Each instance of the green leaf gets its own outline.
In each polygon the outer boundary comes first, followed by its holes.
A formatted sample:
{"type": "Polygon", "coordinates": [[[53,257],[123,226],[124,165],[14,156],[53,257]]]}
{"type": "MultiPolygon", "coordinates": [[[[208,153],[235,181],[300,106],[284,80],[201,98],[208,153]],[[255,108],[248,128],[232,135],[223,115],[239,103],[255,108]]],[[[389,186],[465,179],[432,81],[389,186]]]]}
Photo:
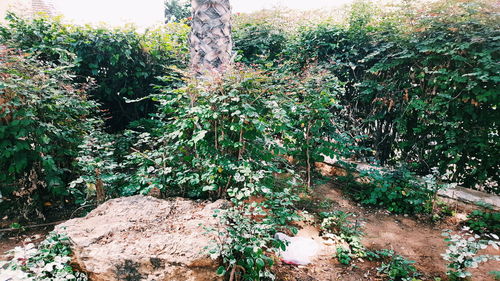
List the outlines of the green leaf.
{"type": "Polygon", "coordinates": [[[219,276],[224,276],[226,274],[226,270],[225,267],[221,266],[217,268],[216,274],[219,276]]]}
{"type": "Polygon", "coordinates": [[[265,267],[265,263],[263,259],[261,258],[257,258],[255,261],[256,265],[262,268],[265,267]]]}
{"type": "Polygon", "coordinates": [[[197,143],[204,138],[208,131],[204,130],[201,130],[203,131],[199,131],[192,139],[192,141],[195,145],[197,143]]]}

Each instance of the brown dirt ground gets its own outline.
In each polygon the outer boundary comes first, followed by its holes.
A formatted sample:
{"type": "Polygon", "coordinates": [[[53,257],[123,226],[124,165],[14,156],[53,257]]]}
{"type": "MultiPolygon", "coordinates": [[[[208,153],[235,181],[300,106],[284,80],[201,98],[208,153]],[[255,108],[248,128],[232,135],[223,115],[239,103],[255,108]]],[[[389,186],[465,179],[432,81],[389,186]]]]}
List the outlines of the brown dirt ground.
{"type": "Polygon", "coordinates": [[[54,227],[46,227],[35,230],[26,231],[22,233],[16,232],[0,233],[0,261],[9,259],[6,252],[11,250],[18,246],[23,246],[24,244],[41,242],[54,227]]]}
{"type": "MultiPolygon", "coordinates": [[[[421,280],[434,280],[434,277],[440,277],[446,281],[445,273],[446,269],[444,261],[440,255],[446,250],[446,245],[441,234],[444,229],[457,229],[459,220],[452,218],[438,224],[435,224],[411,217],[390,214],[386,211],[361,206],[349,199],[337,188],[332,183],[317,186],[313,192],[314,196],[313,200],[320,201],[328,200],[332,203],[331,210],[340,210],[357,214],[364,222],[364,229],[365,235],[362,240],[365,246],[373,250],[382,249],[391,249],[408,259],[416,261],[415,265],[424,275],[421,280]]],[[[274,268],[279,280],[288,281],[355,281],[368,280],[379,281],[384,279],[377,275],[377,263],[368,261],[356,261],[352,263],[356,266],[346,266],[339,263],[333,256],[334,245],[323,249],[312,264],[303,267],[281,264],[274,268]]],[[[53,227],[47,227],[19,234],[12,233],[0,235],[0,261],[4,252],[22,244],[26,237],[39,242],[53,227]]],[[[471,271],[474,277],[473,281],[493,281],[494,279],[488,272],[495,270],[499,270],[500,266],[499,262],[490,261],[471,271]]],[[[321,241],[317,227],[305,224],[298,235],[308,237],[321,241]]],[[[500,254],[500,251],[489,251],[489,254],[500,254]]]]}
{"type": "MultiPolygon", "coordinates": [[[[446,265],[440,254],[445,252],[446,244],[441,235],[443,229],[458,229],[458,220],[450,219],[438,224],[424,222],[412,217],[390,214],[386,211],[363,207],[350,200],[331,184],[324,184],[315,188],[314,193],[315,200],[328,200],[332,202],[332,209],[339,210],[356,214],[364,221],[363,227],[365,235],[362,240],[366,247],[373,250],[390,249],[410,260],[414,260],[418,270],[423,273],[422,280],[434,280],[435,276],[446,280],[446,265]]],[[[321,252],[313,263],[307,266],[301,267],[286,265],[279,265],[276,270],[279,280],[288,281],[318,281],[343,280],[347,281],[370,280],[384,280],[381,276],[377,276],[376,262],[360,261],[354,262],[355,266],[346,266],[339,263],[333,256],[332,249],[321,252]]],[[[471,271],[474,280],[483,281],[495,280],[488,272],[500,269],[500,262],[490,261],[471,271]]],[[[317,240],[318,231],[316,227],[309,226],[299,232],[298,236],[308,236],[317,240]]],[[[492,250],[489,254],[500,254],[500,252],[492,250]]]]}

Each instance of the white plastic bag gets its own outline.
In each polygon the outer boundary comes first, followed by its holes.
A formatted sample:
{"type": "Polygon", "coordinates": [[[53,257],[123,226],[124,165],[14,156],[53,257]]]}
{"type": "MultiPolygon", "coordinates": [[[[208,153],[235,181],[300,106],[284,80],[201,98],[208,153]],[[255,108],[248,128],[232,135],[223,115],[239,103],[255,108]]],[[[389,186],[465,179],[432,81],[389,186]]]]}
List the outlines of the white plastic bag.
{"type": "Polygon", "coordinates": [[[282,261],[287,264],[298,265],[306,265],[310,263],[312,258],[316,255],[319,250],[318,244],[313,240],[309,238],[301,237],[291,237],[283,233],[275,233],[275,239],[283,241],[289,241],[285,251],[280,251],[280,256],[282,261]]]}

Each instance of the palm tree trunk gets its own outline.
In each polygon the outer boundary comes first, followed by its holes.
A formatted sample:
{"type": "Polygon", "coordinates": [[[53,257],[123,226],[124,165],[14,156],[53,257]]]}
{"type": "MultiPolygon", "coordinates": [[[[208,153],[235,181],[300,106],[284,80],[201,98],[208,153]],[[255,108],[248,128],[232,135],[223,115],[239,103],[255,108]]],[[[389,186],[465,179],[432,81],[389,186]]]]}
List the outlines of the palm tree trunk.
{"type": "Polygon", "coordinates": [[[191,0],[193,16],[191,30],[189,38],[191,58],[191,68],[194,73],[199,76],[208,73],[222,73],[230,65],[232,57],[231,18],[231,8],[229,0],[191,0]]]}

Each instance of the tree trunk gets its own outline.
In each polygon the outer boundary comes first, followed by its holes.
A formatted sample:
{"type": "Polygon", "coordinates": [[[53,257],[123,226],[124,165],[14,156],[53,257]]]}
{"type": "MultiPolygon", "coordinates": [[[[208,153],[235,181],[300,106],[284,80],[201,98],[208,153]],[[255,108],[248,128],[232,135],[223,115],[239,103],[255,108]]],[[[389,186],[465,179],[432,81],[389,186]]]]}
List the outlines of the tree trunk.
{"type": "Polygon", "coordinates": [[[191,30],[189,38],[191,58],[191,70],[198,76],[208,73],[222,73],[230,65],[232,57],[231,18],[231,8],[229,0],[191,0],[193,16],[191,30]]]}

